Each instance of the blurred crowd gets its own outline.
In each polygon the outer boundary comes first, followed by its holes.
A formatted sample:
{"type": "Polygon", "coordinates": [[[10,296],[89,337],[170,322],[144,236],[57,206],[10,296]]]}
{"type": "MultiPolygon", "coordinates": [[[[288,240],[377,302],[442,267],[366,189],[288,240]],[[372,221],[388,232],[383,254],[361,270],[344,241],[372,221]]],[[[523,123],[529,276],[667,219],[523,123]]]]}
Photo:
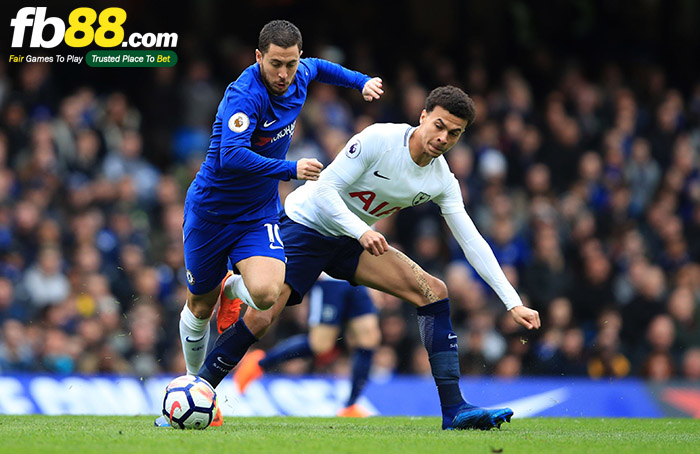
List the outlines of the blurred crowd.
{"type": "MultiPolygon", "coordinates": [[[[463,375],[539,375],[609,377],[637,376],[657,381],[679,378],[700,381],[700,81],[683,91],[671,85],[663,68],[650,65],[632,75],[612,63],[592,76],[575,63],[551,64],[546,85],[514,67],[493,73],[477,58],[460,66],[446,58],[434,58],[428,79],[417,65],[406,63],[384,82],[387,93],[379,102],[364,103],[357,93],[315,82],[297,124],[288,158],[315,157],[328,164],[352,135],[374,122],[417,122],[427,93],[440,83],[460,86],[476,100],[478,120],[446,156],[462,187],[466,208],[526,304],[540,311],[544,327],[538,332],[527,332],[517,326],[490,288],[474,273],[432,203],[408,209],[377,224],[392,244],[449,285],[454,328],[459,335],[463,375]]],[[[23,64],[12,78],[0,67],[0,372],[97,373],[149,375],[185,371],[177,329],[186,286],[181,229],[184,195],[206,152],[211,125],[224,88],[254,57],[247,47],[232,59],[236,74],[217,74],[206,59],[191,59],[171,68],[143,69],[138,87],[127,90],[80,85],[67,91],[55,90],[60,64],[23,64]]],[[[372,292],[379,311],[383,341],[372,366],[375,380],[395,374],[429,374],[429,364],[418,334],[414,308],[392,297],[372,292]]],[[[311,361],[294,360],[284,367],[284,373],[348,373],[347,355],[342,342],[334,353],[311,361]]],[[[288,309],[259,347],[265,348],[290,335],[306,331],[307,304],[288,309]]],[[[325,48],[317,55],[343,61],[335,48],[325,48]]],[[[360,62],[343,62],[348,66],[383,76],[360,62]]],[[[285,182],[279,187],[284,197],[298,182],[285,182]]]]}

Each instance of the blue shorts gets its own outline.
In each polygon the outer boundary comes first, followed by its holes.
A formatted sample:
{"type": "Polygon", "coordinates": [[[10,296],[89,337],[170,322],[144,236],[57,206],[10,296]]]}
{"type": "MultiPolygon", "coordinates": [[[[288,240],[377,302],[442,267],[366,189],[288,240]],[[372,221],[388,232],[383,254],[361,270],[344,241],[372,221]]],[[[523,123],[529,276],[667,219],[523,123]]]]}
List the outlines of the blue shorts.
{"type": "Polygon", "coordinates": [[[283,214],[280,219],[280,231],[286,243],[285,248],[287,263],[285,281],[290,285],[292,292],[287,305],[299,304],[305,294],[309,291],[323,271],[334,278],[347,281],[355,286],[354,277],[360,256],[364,249],[356,239],[344,236],[340,237],[327,237],[314,230],[293,221],[283,214]]]}
{"type": "Polygon", "coordinates": [[[365,286],[353,286],[347,282],[333,279],[321,279],[310,289],[309,298],[310,305],[309,312],[309,326],[321,324],[340,326],[353,319],[363,315],[377,313],[376,309],[365,286]]]}
{"type": "Polygon", "coordinates": [[[233,266],[243,259],[255,256],[273,257],[285,262],[285,249],[280,237],[278,218],[274,217],[256,221],[227,224],[216,223],[205,220],[186,207],[184,215],[183,230],[184,252],[188,286],[191,293],[198,295],[209,292],[218,286],[227,272],[229,259],[233,266]]]}

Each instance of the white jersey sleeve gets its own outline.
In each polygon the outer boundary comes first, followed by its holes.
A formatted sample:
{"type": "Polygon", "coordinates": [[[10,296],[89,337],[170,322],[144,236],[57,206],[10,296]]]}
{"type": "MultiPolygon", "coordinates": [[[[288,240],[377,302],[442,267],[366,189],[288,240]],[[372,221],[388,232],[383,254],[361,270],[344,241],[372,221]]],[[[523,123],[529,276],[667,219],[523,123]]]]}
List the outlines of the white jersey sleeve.
{"type": "Polygon", "coordinates": [[[368,224],[350,210],[339,194],[351,187],[355,181],[363,175],[376,159],[377,153],[381,148],[377,142],[381,140],[381,135],[376,133],[378,128],[370,127],[351,138],[335,159],[321,175],[317,183],[309,194],[309,198],[315,205],[317,209],[325,215],[324,219],[331,222],[336,231],[340,231],[345,235],[358,239],[371,228],[368,224]]]}
{"type": "Polygon", "coordinates": [[[381,128],[371,126],[352,137],[330,165],[322,172],[318,181],[309,181],[289,194],[285,202],[285,211],[291,219],[327,235],[343,235],[359,239],[367,231],[372,229],[369,224],[350,209],[340,194],[347,192],[375,161],[383,149],[375,143],[382,140],[381,128]]]}
{"type": "Polygon", "coordinates": [[[489,245],[479,232],[471,219],[462,206],[461,211],[448,214],[443,214],[448,226],[458,242],[470,264],[495,292],[504,304],[508,310],[523,304],[519,296],[504,274],[489,245]]]}
{"type": "Polygon", "coordinates": [[[477,272],[492,288],[509,310],[522,304],[520,297],[507,279],[501,268],[490,247],[478,230],[466,212],[458,180],[453,176],[451,181],[446,190],[435,198],[435,203],[439,205],[443,216],[469,262],[477,272]]]}
{"type": "Polygon", "coordinates": [[[334,172],[325,172],[309,194],[309,200],[314,203],[317,209],[324,214],[324,218],[334,226],[337,231],[342,232],[345,236],[349,236],[358,239],[366,232],[372,228],[356,215],[350,211],[345,203],[340,196],[340,192],[348,187],[348,183],[341,178],[334,172]]]}
{"type": "Polygon", "coordinates": [[[434,201],[440,208],[441,214],[444,216],[450,214],[459,213],[465,211],[461,189],[458,181],[454,175],[450,173],[450,179],[445,190],[435,197],[434,201]]]}

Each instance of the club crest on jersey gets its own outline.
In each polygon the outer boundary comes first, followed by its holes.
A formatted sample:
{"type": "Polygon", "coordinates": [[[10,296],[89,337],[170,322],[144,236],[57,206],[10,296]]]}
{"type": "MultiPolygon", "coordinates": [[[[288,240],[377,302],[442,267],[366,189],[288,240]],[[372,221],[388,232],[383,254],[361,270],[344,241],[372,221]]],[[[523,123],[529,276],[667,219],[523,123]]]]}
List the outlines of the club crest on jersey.
{"type": "Polygon", "coordinates": [[[421,204],[424,203],[429,200],[431,196],[423,192],[419,192],[414,198],[412,202],[412,206],[416,206],[421,204]]]}
{"type": "Polygon", "coordinates": [[[346,149],[346,156],[351,159],[353,159],[357,157],[360,153],[361,149],[361,142],[357,141],[353,143],[346,149]]]}
{"type": "Polygon", "coordinates": [[[229,128],[234,132],[239,133],[244,131],[249,127],[250,121],[247,115],[242,112],[237,112],[230,117],[228,124],[229,128]]]}
{"type": "Polygon", "coordinates": [[[195,279],[192,273],[188,270],[186,270],[186,277],[187,281],[190,285],[194,285],[195,283],[195,279]]]}

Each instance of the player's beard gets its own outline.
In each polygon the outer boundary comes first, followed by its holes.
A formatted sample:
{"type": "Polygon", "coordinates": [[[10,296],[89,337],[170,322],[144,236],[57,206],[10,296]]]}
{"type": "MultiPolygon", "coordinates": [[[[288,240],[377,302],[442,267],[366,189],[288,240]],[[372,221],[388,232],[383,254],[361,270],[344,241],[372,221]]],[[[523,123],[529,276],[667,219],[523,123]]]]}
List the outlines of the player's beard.
{"type": "Polygon", "coordinates": [[[279,80],[271,81],[268,77],[266,72],[261,67],[262,79],[267,89],[274,95],[279,96],[284,95],[291,84],[291,81],[293,81],[293,76],[290,82],[280,89],[276,84],[281,82],[279,80]]]}

